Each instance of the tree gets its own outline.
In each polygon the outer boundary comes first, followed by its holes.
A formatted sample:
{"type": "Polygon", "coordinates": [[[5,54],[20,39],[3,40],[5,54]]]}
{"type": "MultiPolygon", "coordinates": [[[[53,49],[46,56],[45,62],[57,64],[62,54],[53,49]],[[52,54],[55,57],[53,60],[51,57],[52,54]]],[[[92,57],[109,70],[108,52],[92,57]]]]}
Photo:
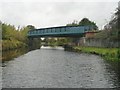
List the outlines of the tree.
{"type": "Polygon", "coordinates": [[[27,28],[30,30],[35,29],[35,26],[31,25],[27,25],[27,28]]]}
{"type": "Polygon", "coordinates": [[[91,21],[87,18],[83,18],[80,22],[79,20],[79,24],[78,21],[74,20],[72,23],[65,25],[68,26],[91,26],[94,30],[98,30],[98,26],[96,25],[97,24],[91,21]]]}
{"type": "Polygon", "coordinates": [[[109,21],[110,22],[105,25],[105,29],[109,29],[107,30],[114,29],[119,29],[120,31],[120,5],[116,10],[116,11],[112,16],[111,20],[109,21]]]}
{"type": "Polygon", "coordinates": [[[68,26],[78,26],[78,24],[76,20],[75,19],[72,23],[65,25],[68,26]]]}
{"type": "Polygon", "coordinates": [[[97,23],[95,23],[91,21],[87,18],[83,18],[79,23],[79,26],[92,26],[94,30],[97,30],[98,28],[96,24],[97,23]]]}
{"type": "Polygon", "coordinates": [[[118,29],[120,29],[120,5],[117,9],[116,14],[115,12],[116,20],[115,18],[116,22],[116,25],[118,25],[118,29]]]}
{"type": "Polygon", "coordinates": [[[119,36],[120,38],[120,7],[118,7],[115,12],[112,16],[111,20],[104,26],[104,30],[100,31],[102,32],[97,33],[95,37],[98,38],[106,39],[106,38],[110,40],[120,40],[119,36]]]}
{"type": "Polygon", "coordinates": [[[15,27],[9,24],[10,25],[3,23],[2,26],[2,39],[11,39],[15,37],[15,33],[16,33],[15,27]]]}

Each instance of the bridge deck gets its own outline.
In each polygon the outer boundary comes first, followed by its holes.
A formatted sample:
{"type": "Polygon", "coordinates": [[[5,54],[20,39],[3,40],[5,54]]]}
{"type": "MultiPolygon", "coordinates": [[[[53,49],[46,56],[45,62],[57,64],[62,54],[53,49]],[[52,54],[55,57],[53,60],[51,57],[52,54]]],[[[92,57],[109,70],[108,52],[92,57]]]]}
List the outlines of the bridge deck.
{"type": "Polygon", "coordinates": [[[43,37],[47,36],[56,37],[69,37],[73,36],[73,37],[77,36],[81,36],[82,35],[87,31],[91,30],[93,28],[89,26],[62,26],[60,27],[55,27],[45,28],[30,30],[28,33],[28,37],[43,37]]]}

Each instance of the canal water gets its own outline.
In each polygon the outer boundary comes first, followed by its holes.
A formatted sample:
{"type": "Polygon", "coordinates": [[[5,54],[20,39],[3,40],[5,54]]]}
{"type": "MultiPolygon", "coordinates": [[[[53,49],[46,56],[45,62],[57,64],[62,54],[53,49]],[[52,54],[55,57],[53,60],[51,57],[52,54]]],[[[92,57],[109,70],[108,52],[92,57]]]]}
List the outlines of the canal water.
{"type": "Polygon", "coordinates": [[[120,81],[118,72],[116,72],[115,68],[114,70],[112,64],[109,63],[104,60],[100,57],[95,55],[89,54],[79,53],[64,51],[65,50],[61,47],[41,47],[41,49],[34,50],[27,52],[28,51],[24,51],[25,53],[19,51],[19,50],[14,52],[14,51],[7,53],[3,53],[4,60],[2,70],[2,84],[3,88],[116,88],[120,87],[120,81]],[[16,54],[18,55],[14,55],[14,54],[16,54]],[[13,55],[15,56],[11,57],[13,55]]]}

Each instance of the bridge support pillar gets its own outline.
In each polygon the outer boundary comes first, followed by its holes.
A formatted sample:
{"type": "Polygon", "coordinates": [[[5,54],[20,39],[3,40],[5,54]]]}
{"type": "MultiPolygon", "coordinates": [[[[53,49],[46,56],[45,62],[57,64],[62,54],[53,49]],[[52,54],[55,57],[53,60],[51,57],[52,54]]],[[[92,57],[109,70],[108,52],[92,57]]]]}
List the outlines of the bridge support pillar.
{"type": "Polygon", "coordinates": [[[78,37],[72,39],[74,40],[72,41],[75,46],[79,46],[80,40],[80,38],[76,38],[78,37]]]}
{"type": "Polygon", "coordinates": [[[29,47],[32,51],[32,49],[36,49],[40,48],[41,44],[41,42],[40,38],[31,38],[30,36],[29,41],[29,47]]]}

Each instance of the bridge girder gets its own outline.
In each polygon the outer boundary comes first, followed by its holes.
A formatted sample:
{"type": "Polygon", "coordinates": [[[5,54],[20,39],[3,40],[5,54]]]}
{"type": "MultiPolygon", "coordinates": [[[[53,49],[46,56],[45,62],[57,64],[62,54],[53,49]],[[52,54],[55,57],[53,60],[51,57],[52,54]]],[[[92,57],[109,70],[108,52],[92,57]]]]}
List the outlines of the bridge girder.
{"type": "Polygon", "coordinates": [[[89,26],[62,26],[60,27],[55,27],[45,28],[30,30],[28,33],[28,37],[34,37],[32,38],[37,37],[79,37],[84,36],[85,32],[90,30],[93,28],[89,26]]]}

